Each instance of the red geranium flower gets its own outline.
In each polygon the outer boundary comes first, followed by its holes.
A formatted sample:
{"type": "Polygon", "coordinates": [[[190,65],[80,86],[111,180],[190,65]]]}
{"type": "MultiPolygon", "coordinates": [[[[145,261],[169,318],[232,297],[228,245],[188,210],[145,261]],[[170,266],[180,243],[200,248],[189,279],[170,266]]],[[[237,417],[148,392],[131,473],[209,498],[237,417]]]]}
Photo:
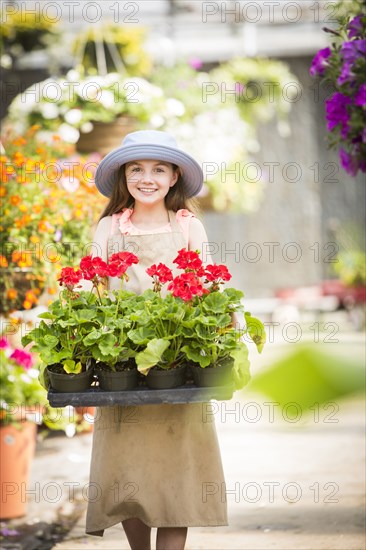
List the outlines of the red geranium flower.
{"type": "Polygon", "coordinates": [[[214,265],[210,265],[206,266],[205,272],[205,276],[208,282],[209,281],[215,282],[224,281],[229,281],[232,277],[232,276],[229,272],[226,266],[222,264],[216,265],[218,264],[212,264],[214,265]]]}
{"type": "Polygon", "coordinates": [[[64,285],[70,290],[72,290],[77,283],[79,283],[82,278],[82,274],[80,270],[78,269],[76,270],[72,267],[66,267],[61,270],[61,272],[60,276],[58,279],[60,286],[64,285]]]}
{"type": "Polygon", "coordinates": [[[98,256],[94,258],[90,255],[83,258],[80,262],[80,268],[82,272],[84,279],[89,280],[93,280],[97,276],[102,278],[109,276],[109,271],[107,263],[102,260],[103,259],[98,256]]]}
{"type": "Polygon", "coordinates": [[[125,274],[127,270],[132,264],[136,264],[139,262],[138,258],[135,254],[125,251],[113,254],[109,258],[109,267],[108,265],[109,276],[114,277],[120,277],[125,274]]]}
{"type": "Polygon", "coordinates": [[[94,266],[93,265],[92,257],[93,256],[90,255],[83,257],[80,262],[80,268],[84,279],[88,280],[92,280],[96,275],[96,271],[94,266]]]}
{"type": "Polygon", "coordinates": [[[161,284],[165,284],[165,283],[173,280],[173,275],[171,269],[168,268],[165,264],[159,263],[158,265],[154,264],[150,267],[151,268],[146,269],[146,272],[149,276],[157,278],[158,280],[161,284]]]}
{"type": "Polygon", "coordinates": [[[201,296],[208,293],[208,290],[203,287],[200,279],[192,272],[186,272],[174,278],[173,281],[169,284],[168,289],[172,291],[173,296],[179,297],[185,301],[189,301],[195,296],[201,296]]]}
{"type": "Polygon", "coordinates": [[[189,251],[184,248],[178,251],[178,255],[173,262],[173,263],[177,264],[178,268],[191,271],[197,271],[201,270],[202,266],[202,262],[197,251],[189,251]]]}

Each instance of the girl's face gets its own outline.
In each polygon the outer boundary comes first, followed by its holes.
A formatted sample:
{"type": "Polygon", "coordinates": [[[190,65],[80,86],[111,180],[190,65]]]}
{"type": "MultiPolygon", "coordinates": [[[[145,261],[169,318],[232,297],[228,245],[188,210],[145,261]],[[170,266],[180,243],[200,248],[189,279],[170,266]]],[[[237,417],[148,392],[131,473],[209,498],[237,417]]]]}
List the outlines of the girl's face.
{"type": "Polygon", "coordinates": [[[155,204],[164,200],[169,190],[176,182],[179,176],[178,171],[174,171],[172,164],[164,161],[148,160],[140,160],[127,163],[125,170],[127,187],[129,192],[136,201],[148,204],[155,204]]]}

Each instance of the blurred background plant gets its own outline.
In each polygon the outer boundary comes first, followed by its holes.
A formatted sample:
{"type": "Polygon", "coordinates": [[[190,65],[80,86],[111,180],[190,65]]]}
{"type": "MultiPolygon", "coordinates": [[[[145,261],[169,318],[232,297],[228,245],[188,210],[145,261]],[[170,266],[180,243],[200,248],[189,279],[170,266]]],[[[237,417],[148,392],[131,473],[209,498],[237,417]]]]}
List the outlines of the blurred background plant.
{"type": "Polygon", "coordinates": [[[85,427],[83,423],[86,419],[80,419],[72,407],[66,409],[54,408],[49,406],[46,392],[39,382],[39,363],[37,355],[26,350],[21,346],[19,347],[9,339],[0,335],[0,426],[14,425],[18,426],[21,422],[30,421],[36,423],[40,428],[40,433],[46,436],[48,428],[55,431],[62,430],[70,437],[85,427]]]}
{"type": "Polygon", "coordinates": [[[311,76],[321,76],[325,82],[329,82],[335,91],[325,102],[329,143],[330,147],[339,148],[339,157],[342,168],[352,176],[356,176],[358,171],[366,172],[366,85],[365,81],[366,67],[366,15],[362,3],[349,3],[347,12],[344,11],[344,5],[342,1],[338,17],[338,26],[336,30],[324,29],[331,34],[334,40],[330,47],[324,48],[317,53],[313,60],[310,70],[311,76]]]}
{"type": "Polygon", "coordinates": [[[0,55],[8,55],[15,58],[29,52],[47,47],[53,43],[60,35],[59,27],[55,21],[40,12],[30,10],[29,12],[25,13],[21,10],[15,10],[12,12],[8,12],[4,18],[0,27],[0,55]]]}
{"type": "Polygon", "coordinates": [[[38,305],[43,289],[50,300],[56,292],[56,276],[61,264],[72,262],[79,257],[82,247],[90,240],[100,203],[100,198],[96,191],[93,178],[95,169],[100,156],[96,154],[84,157],[75,154],[73,147],[66,145],[56,136],[48,143],[41,142],[34,137],[39,127],[33,126],[22,137],[6,134],[4,142],[6,154],[1,157],[1,180],[0,193],[2,197],[2,219],[0,243],[1,252],[0,287],[3,296],[1,312],[6,315],[17,309],[30,309],[38,305]]]}
{"type": "Polygon", "coordinates": [[[142,77],[146,77],[150,75],[152,70],[152,62],[144,47],[144,41],[146,37],[146,29],[140,26],[135,28],[108,23],[100,26],[93,25],[78,34],[72,45],[72,52],[74,56],[74,64],[76,70],[85,71],[86,74],[93,75],[105,75],[109,73],[119,72],[121,76],[125,75],[142,77]]]}

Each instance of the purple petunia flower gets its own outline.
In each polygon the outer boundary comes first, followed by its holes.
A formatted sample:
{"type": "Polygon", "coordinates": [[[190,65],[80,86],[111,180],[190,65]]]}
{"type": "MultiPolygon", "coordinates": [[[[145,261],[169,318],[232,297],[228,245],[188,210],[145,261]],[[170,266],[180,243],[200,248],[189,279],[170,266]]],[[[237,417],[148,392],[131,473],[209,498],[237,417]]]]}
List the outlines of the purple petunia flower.
{"type": "Polygon", "coordinates": [[[336,126],[341,125],[341,134],[342,138],[346,138],[349,130],[348,123],[350,116],[347,110],[348,105],[352,104],[351,98],[339,92],[335,92],[330,98],[326,100],[326,111],[327,127],[329,131],[333,130],[336,126]]]}
{"type": "Polygon", "coordinates": [[[349,23],[347,27],[348,32],[348,36],[349,38],[353,38],[361,35],[362,33],[363,28],[362,19],[363,15],[359,15],[355,17],[349,22],[349,23]]]}
{"type": "Polygon", "coordinates": [[[346,62],[353,63],[360,57],[364,57],[366,54],[366,39],[362,39],[364,40],[359,40],[347,41],[343,43],[340,52],[343,58],[346,62]]]}
{"type": "Polygon", "coordinates": [[[350,80],[354,75],[352,71],[352,64],[346,61],[342,67],[341,73],[337,80],[337,84],[341,86],[342,85],[350,80]]]}
{"type": "Polygon", "coordinates": [[[357,172],[358,172],[359,166],[356,158],[351,155],[348,153],[342,148],[339,151],[339,155],[341,163],[342,168],[349,174],[352,176],[356,176],[357,172]]]}
{"type": "Polygon", "coordinates": [[[12,359],[16,361],[19,365],[26,369],[27,369],[31,368],[33,363],[33,359],[31,354],[23,350],[19,349],[15,349],[11,355],[10,354],[10,359],[12,359]]]}
{"type": "Polygon", "coordinates": [[[366,83],[363,83],[358,90],[357,94],[355,96],[355,105],[360,106],[365,106],[366,104],[366,83]]]}
{"type": "Polygon", "coordinates": [[[311,76],[315,76],[317,75],[322,76],[326,68],[329,64],[328,59],[332,53],[330,48],[328,47],[318,51],[318,52],[313,59],[311,66],[309,71],[311,76]]]}

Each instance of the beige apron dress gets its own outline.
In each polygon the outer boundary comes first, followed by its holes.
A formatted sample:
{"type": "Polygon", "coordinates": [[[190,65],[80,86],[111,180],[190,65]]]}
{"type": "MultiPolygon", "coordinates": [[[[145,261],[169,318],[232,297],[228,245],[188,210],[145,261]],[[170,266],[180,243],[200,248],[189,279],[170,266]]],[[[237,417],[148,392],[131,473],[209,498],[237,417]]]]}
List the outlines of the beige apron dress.
{"type": "MultiPolygon", "coordinates": [[[[105,529],[130,518],[138,518],[151,527],[187,527],[228,525],[224,478],[214,420],[209,403],[194,403],[190,404],[165,404],[134,406],[114,406],[97,408],[94,427],[86,526],[86,534],[102,536],[105,529]]],[[[144,270],[154,263],[164,262],[171,267],[178,250],[187,246],[174,212],[168,211],[172,232],[137,235],[122,235],[114,218],[112,226],[112,233],[108,241],[108,257],[115,252],[126,249],[139,255],[139,264],[131,266],[128,272],[130,279],[124,287],[140,293],[153,285],[144,270]]],[[[109,288],[118,288],[119,279],[111,278],[109,288]]]]}

